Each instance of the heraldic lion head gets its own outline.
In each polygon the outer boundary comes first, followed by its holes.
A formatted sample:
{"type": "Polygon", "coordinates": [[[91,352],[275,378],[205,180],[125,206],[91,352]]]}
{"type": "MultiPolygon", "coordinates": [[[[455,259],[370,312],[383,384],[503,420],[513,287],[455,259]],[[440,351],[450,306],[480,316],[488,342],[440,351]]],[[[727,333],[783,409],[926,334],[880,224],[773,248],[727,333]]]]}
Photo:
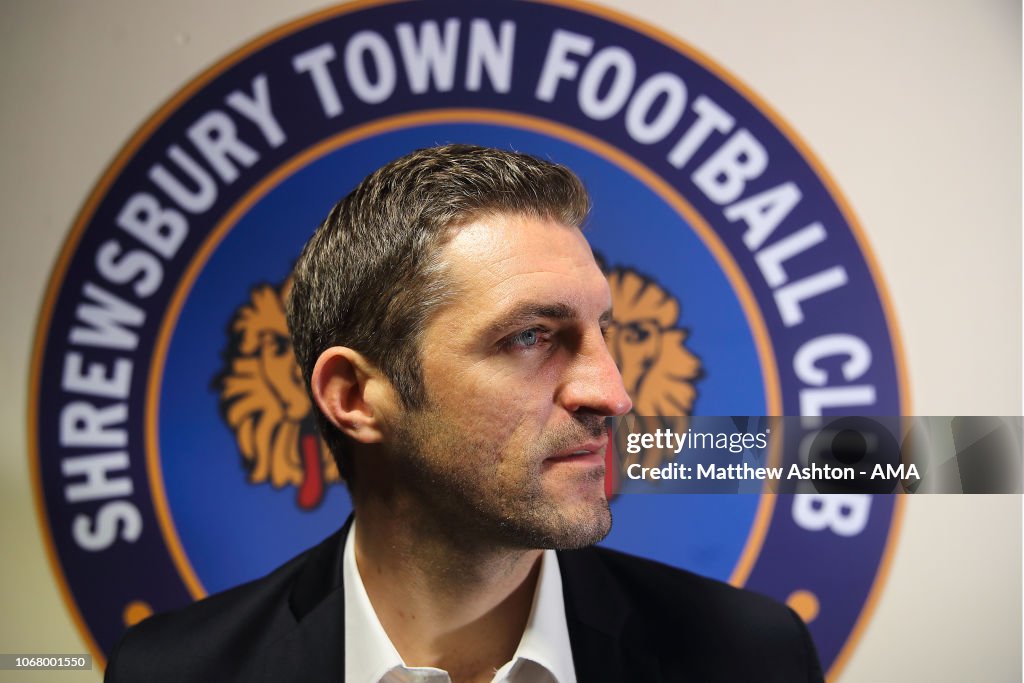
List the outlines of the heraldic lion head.
{"type": "MultiPolygon", "coordinates": [[[[613,303],[613,320],[608,333],[609,348],[621,372],[625,388],[634,402],[630,417],[634,419],[633,431],[651,431],[663,427],[671,427],[676,431],[685,431],[696,397],[695,383],[702,375],[700,360],[684,345],[689,331],[679,327],[680,306],[678,300],[650,278],[628,268],[616,268],[607,272],[613,303]],[[642,418],[643,424],[635,423],[642,418]]],[[[642,464],[653,467],[664,463],[651,461],[642,464]]]]}
{"type": "Polygon", "coordinates": [[[620,369],[625,386],[634,403],[633,413],[644,416],[681,416],[691,414],[696,394],[693,382],[701,376],[700,360],[683,345],[689,332],[677,326],[680,310],[679,302],[653,280],[631,269],[617,268],[607,274],[612,295],[614,318],[609,330],[608,346],[620,369]]]}
{"type": "Polygon", "coordinates": [[[223,420],[234,433],[252,484],[268,482],[275,488],[298,486],[297,501],[301,509],[314,509],[323,498],[326,484],[339,480],[338,471],[329,450],[318,434],[300,370],[294,356],[285,318],[284,301],[290,282],[286,282],[280,289],[264,283],[252,289],[250,301],[239,308],[230,325],[231,341],[225,355],[225,367],[214,383],[220,394],[220,407],[223,420]]]}

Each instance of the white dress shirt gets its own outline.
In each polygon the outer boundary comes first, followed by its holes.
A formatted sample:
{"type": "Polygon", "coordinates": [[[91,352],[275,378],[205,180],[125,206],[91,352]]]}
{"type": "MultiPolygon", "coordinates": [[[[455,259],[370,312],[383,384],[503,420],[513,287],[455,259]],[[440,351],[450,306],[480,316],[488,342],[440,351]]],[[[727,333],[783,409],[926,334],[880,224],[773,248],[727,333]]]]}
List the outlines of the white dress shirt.
{"type": "MultiPolygon", "coordinates": [[[[438,668],[406,666],[381,624],[368,597],[356,563],[354,546],[355,526],[354,521],[346,539],[343,558],[343,572],[345,615],[345,683],[451,683],[448,673],[438,668]]],[[[576,683],[557,556],[553,550],[544,550],[540,573],[525,631],[511,660],[495,672],[492,683],[576,683]]]]}

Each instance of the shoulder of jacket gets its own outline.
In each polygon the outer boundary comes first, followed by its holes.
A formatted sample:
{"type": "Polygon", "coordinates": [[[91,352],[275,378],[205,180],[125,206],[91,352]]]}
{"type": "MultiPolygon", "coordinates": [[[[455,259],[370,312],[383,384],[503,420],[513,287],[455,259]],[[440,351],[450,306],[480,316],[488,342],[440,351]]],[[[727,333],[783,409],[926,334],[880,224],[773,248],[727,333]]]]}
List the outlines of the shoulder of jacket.
{"type": "Polygon", "coordinates": [[[798,636],[799,626],[793,623],[794,615],[790,609],[773,598],[708,577],[655,561],[600,547],[562,553],[564,563],[582,563],[580,571],[593,571],[597,565],[625,596],[634,611],[649,623],[668,625],[679,622],[704,624],[705,629],[718,630],[723,637],[759,637],[767,633],[776,636],[798,636]]]}
{"type": "Polygon", "coordinates": [[[112,652],[108,663],[105,681],[214,680],[209,673],[231,666],[231,659],[223,656],[230,652],[240,668],[248,656],[257,653],[296,622],[289,601],[297,580],[317,556],[329,552],[331,544],[337,542],[336,534],[323,543],[297,556],[265,576],[194,602],[180,609],[154,615],[128,629],[112,652]]]}

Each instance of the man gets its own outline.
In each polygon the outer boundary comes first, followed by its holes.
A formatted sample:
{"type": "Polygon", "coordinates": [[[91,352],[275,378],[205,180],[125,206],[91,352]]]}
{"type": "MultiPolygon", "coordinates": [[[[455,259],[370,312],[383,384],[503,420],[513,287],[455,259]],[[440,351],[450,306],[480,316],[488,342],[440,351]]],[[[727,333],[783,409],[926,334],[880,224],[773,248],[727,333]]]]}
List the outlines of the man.
{"type": "Polygon", "coordinates": [[[460,144],[415,152],[376,171],[335,207],[302,252],[294,272],[288,314],[294,346],[324,436],[350,489],[355,514],[339,533],[268,576],[171,614],[151,618],[130,631],[109,659],[109,681],[478,681],[811,681],[823,679],[806,627],[792,611],[768,599],[659,564],[592,547],[609,532],[611,519],[603,485],[607,418],[626,413],[632,405],[603,338],[611,319],[609,288],[579,228],[590,206],[580,181],[566,168],[523,155],[460,144]]]}

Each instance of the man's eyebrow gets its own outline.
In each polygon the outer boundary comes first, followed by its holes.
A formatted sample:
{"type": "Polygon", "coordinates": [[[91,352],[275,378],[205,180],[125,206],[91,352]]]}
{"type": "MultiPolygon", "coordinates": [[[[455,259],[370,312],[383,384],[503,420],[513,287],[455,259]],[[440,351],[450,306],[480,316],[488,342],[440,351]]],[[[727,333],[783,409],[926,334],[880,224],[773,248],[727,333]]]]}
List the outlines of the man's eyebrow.
{"type": "Polygon", "coordinates": [[[539,318],[544,318],[558,320],[566,320],[578,317],[577,309],[570,304],[560,302],[556,303],[528,302],[523,302],[504,312],[497,317],[488,325],[488,329],[496,333],[519,325],[528,323],[539,318]]]}
{"type": "MultiPolygon", "coordinates": [[[[508,329],[529,323],[539,318],[558,320],[568,320],[580,318],[578,310],[571,304],[560,302],[554,303],[524,302],[503,313],[495,319],[487,326],[492,333],[499,333],[508,329]]],[[[599,323],[603,325],[611,321],[612,316],[610,308],[600,315],[599,323]]]]}

